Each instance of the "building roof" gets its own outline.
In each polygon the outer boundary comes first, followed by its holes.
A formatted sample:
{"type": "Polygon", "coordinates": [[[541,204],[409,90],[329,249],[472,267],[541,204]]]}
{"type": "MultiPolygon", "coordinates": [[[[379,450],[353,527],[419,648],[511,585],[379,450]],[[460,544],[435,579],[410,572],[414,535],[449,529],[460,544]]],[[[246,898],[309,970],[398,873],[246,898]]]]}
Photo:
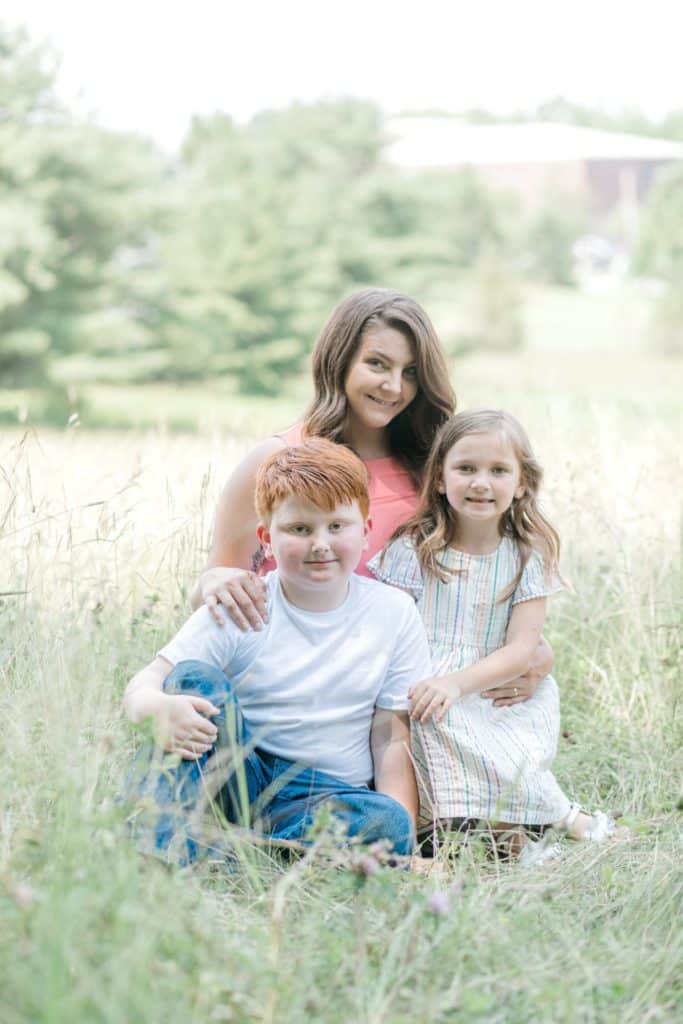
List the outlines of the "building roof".
{"type": "Polygon", "coordinates": [[[391,139],[387,154],[392,163],[408,168],[420,168],[496,164],[567,162],[594,160],[683,160],[683,144],[658,138],[599,130],[567,124],[543,122],[480,125],[463,122],[451,117],[403,116],[391,118],[387,126],[391,139]]]}

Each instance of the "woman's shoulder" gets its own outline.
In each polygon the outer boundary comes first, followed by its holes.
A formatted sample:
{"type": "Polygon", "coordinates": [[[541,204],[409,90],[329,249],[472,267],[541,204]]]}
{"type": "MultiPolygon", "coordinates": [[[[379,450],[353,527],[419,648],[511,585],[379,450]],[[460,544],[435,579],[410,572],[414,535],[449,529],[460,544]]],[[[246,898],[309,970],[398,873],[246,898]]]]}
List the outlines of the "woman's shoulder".
{"type": "Polygon", "coordinates": [[[273,435],[256,444],[249,454],[254,457],[266,457],[289,446],[288,442],[283,439],[280,435],[273,435]]]}
{"type": "Polygon", "coordinates": [[[264,461],[268,457],[276,452],[284,449],[287,445],[279,436],[271,436],[258,443],[245,455],[239,467],[246,471],[256,472],[264,461]]]}
{"type": "Polygon", "coordinates": [[[285,430],[274,435],[274,438],[279,440],[283,446],[294,446],[298,445],[302,442],[303,428],[302,422],[297,422],[285,430]]]}

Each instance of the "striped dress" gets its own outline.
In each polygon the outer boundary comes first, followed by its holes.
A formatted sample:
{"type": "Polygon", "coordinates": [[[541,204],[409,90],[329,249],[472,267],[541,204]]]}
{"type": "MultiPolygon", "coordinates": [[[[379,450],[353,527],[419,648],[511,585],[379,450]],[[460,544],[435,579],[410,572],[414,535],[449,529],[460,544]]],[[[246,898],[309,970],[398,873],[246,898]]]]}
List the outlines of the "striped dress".
{"type": "MultiPolygon", "coordinates": [[[[496,708],[491,701],[473,693],[456,702],[441,723],[412,724],[412,740],[420,793],[420,825],[424,827],[438,818],[464,818],[534,825],[546,824],[563,819],[571,806],[550,770],[556,751],[559,728],[559,691],[550,675],[542,681],[532,699],[507,707],[496,708]]],[[[562,588],[558,580],[548,581],[540,555],[533,553],[512,596],[496,604],[496,598],[511,582],[519,570],[519,555],[515,542],[504,537],[493,553],[478,556],[447,548],[441,557],[444,566],[461,570],[446,584],[430,576],[424,578],[410,540],[402,538],[389,545],[383,560],[379,554],[368,565],[377,578],[405,589],[414,597],[424,622],[430,646],[434,676],[467,667],[503,646],[513,605],[526,600],[547,596],[562,588]]]]}

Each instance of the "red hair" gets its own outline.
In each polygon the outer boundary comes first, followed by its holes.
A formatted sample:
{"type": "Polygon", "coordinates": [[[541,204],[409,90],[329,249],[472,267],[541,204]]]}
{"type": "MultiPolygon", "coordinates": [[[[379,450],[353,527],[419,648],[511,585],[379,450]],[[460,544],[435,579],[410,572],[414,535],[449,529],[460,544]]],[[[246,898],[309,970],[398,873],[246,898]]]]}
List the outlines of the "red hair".
{"type": "Polygon", "coordinates": [[[290,496],[302,499],[329,513],[338,505],[358,503],[363,519],[367,518],[369,510],[368,476],[363,462],[347,447],[316,436],[305,441],[300,445],[286,448],[271,455],[261,466],[256,476],[255,505],[257,514],[261,522],[268,524],[276,507],[290,496]]]}

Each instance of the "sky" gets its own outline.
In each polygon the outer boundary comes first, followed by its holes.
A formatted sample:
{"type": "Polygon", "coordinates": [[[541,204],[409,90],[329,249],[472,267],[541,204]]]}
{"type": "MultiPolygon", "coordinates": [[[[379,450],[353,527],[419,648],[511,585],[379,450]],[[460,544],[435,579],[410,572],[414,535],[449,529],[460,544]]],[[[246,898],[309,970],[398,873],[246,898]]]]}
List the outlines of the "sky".
{"type": "Polygon", "coordinates": [[[65,101],[108,127],[145,133],[169,150],[178,146],[194,114],[222,110],[243,121],[259,110],[322,97],[351,96],[374,100],[389,113],[431,109],[455,112],[477,106],[501,113],[532,108],[558,95],[576,102],[613,111],[633,106],[656,118],[683,105],[680,38],[672,0],[571,0],[495,0],[347,0],[335,4],[319,0],[220,0],[177,3],[173,0],[117,0],[116,4],[85,0],[2,0],[0,19],[27,27],[33,39],[50,42],[61,55],[58,89],[65,101]]]}

